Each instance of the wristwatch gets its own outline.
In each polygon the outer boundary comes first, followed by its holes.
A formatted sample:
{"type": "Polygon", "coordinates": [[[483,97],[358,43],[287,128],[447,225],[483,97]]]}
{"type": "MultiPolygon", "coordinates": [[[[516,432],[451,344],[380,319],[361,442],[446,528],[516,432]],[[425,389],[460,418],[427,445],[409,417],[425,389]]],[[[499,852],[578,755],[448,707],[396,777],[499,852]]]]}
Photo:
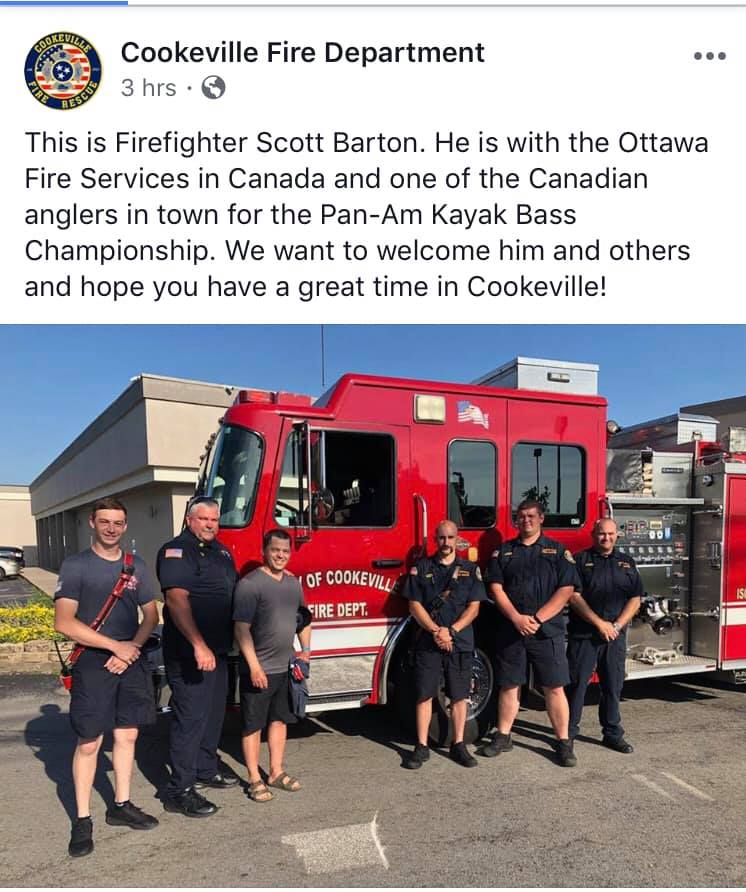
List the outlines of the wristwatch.
{"type": "Polygon", "coordinates": [[[453,626],[449,626],[448,629],[449,633],[453,640],[457,635],[457,633],[453,626]]]}

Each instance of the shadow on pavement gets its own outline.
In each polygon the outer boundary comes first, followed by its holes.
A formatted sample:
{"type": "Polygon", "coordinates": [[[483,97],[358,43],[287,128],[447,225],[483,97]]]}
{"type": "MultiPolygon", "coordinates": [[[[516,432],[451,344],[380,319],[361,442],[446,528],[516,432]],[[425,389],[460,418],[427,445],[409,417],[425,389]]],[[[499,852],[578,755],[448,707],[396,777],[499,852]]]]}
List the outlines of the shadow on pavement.
{"type": "MultiPolygon", "coordinates": [[[[25,727],[25,741],[36,758],[43,764],[46,774],[55,786],[58,799],[72,821],[77,815],[71,769],[71,761],[75,746],[75,736],[70,726],[68,714],[62,712],[59,705],[50,703],[40,706],[40,715],[30,720],[25,727]]],[[[94,788],[108,805],[113,802],[114,792],[106,773],[113,768],[107,756],[99,757],[97,772],[94,781],[94,788]]]]}
{"type": "MultiPolygon", "coordinates": [[[[715,679],[701,681],[699,676],[685,676],[677,678],[649,679],[640,679],[624,684],[622,700],[657,700],[665,702],[675,703],[717,699],[718,695],[716,691],[717,684],[715,679]],[[703,683],[714,690],[703,689],[703,683]]],[[[706,679],[707,675],[701,678],[706,679]]]]}

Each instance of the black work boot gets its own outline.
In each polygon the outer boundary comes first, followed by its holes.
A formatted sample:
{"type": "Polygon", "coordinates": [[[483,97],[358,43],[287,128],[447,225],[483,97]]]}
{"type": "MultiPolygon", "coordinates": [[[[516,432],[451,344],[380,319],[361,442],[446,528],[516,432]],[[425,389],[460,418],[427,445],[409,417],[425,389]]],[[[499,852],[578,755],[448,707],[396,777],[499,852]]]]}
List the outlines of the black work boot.
{"type": "Polygon", "coordinates": [[[404,761],[404,767],[410,769],[420,769],[424,763],[430,759],[430,751],[428,746],[417,743],[413,752],[406,757],[404,761]]]}
{"type": "Polygon", "coordinates": [[[193,788],[190,788],[180,794],[164,797],[163,802],[163,806],[166,811],[176,813],[180,813],[184,816],[198,818],[211,816],[218,811],[218,807],[204,797],[193,788]]]}
{"type": "Polygon", "coordinates": [[[512,739],[510,734],[503,734],[496,730],[489,743],[480,747],[477,751],[479,755],[490,758],[495,757],[503,753],[511,751],[513,747],[512,739]]]}
{"type": "Polygon", "coordinates": [[[91,816],[80,818],[73,820],[71,831],[71,836],[68,848],[68,852],[71,857],[82,857],[90,854],[94,850],[94,845],[92,836],[93,826],[91,816]]]}
{"type": "Polygon", "coordinates": [[[604,737],[602,740],[602,745],[617,752],[624,754],[630,754],[634,751],[634,747],[622,737],[622,738],[616,740],[604,737]]]}
{"type": "Polygon", "coordinates": [[[464,742],[459,742],[451,744],[449,755],[452,760],[463,767],[469,768],[473,767],[477,767],[478,763],[476,759],[470,754],[464,742]]]}
{"type": "Polygon", "coordinates": [[[137,830],[147,830],[155,828],[159,823],[155,817],[147,814],[128,800],[120,804],[116,804],[106,812],[106,823],[113,826],[125,826],[137,830]]]}
{"type": "Polygon", "coordinates": [[[558,740],[556,746],[559,764],[563,767],[575,767],[577,764],[577,759],[573,750],[573,740],[569,739],[558,740]]]}

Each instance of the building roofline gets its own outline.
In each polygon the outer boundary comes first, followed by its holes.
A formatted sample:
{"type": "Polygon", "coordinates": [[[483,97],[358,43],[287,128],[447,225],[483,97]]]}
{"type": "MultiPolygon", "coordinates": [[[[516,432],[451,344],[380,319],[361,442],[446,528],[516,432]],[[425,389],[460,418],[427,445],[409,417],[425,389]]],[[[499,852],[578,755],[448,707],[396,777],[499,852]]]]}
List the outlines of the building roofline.
{"type": "Polygon", "coordinates": [[[212,405],[226,408],[231,405],[239,388],[232,385],[226,385],[141,373],[131,378],[128,386],[31,482],[30,489],[40,485],[68,463],[71,458],[82,450],[134,408],[138,403],[147,399],[202,405],[212,405]]]}

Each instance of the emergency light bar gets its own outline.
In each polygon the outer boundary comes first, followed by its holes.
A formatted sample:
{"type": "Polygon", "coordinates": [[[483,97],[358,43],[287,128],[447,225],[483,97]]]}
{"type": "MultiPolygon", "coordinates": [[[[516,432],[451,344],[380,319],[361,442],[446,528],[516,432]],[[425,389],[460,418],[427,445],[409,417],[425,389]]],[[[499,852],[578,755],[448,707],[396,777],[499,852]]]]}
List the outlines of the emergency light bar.
{"type": "Polygon", "coordinates": [[[313,402],[313,398],[307,395],[281,391],[270,391],[255,389],[243,389],[239,391],[236,401],[242,403],[288,404],[310,406],[313,402]]]}

